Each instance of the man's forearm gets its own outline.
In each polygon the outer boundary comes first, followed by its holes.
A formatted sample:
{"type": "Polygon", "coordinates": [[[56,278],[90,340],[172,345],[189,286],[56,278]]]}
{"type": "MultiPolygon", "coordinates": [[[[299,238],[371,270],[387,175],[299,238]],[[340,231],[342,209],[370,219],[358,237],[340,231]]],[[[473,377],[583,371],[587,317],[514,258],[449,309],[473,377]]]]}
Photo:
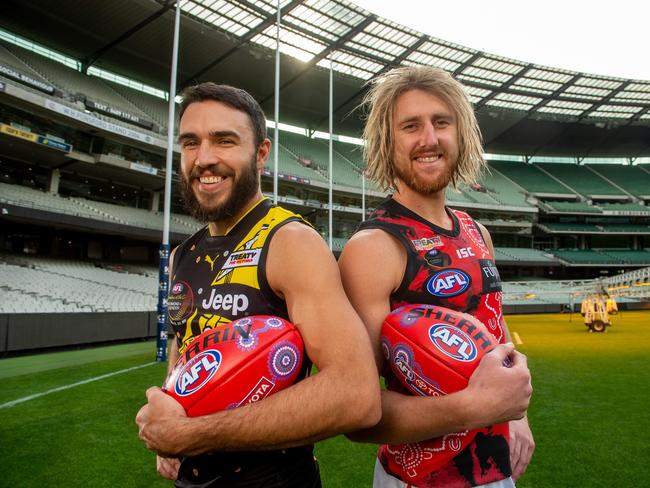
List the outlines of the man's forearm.
{"type": "Polygon", "coordinates": [[[390,391],[382,391],[382,419],[374,427],[351,433],[347,437],[358,442],[398,444],[404,443],[417,442],[442,436],[454,432],[461,432],[469,428],[468,414],[463,394],[454,394],[441,397],[425,397],[405,395],[390,391]]]}
{"type": "Polygon", "coordinates": [[[308,444],[339,433],[366,427],[377,422],[379,412],[370,396],[376,394],[370,389],[364,391],[363,385],[341,385],[339,372],[321,373],[306,379],[288,389],[266,398],[262,402],[199,417],[179,419],[172,428],[178,444],[173,449],[175,454],[191,455],[220,450],[276,449],[308,444]]]}

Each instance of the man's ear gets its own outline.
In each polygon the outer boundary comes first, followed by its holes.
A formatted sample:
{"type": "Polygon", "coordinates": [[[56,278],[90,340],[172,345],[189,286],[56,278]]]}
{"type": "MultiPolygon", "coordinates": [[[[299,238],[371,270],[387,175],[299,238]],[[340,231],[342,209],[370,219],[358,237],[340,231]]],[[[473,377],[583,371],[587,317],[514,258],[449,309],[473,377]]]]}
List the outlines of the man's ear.
{"type": "Polygon", "coordinates": [[[269,155],[270,154],[271,144],[270,140],[267,138],[262,141],[259,145],[257,150],[256,159],[256,163],[258,171],[262,171],[265,165],[269,155]]]}

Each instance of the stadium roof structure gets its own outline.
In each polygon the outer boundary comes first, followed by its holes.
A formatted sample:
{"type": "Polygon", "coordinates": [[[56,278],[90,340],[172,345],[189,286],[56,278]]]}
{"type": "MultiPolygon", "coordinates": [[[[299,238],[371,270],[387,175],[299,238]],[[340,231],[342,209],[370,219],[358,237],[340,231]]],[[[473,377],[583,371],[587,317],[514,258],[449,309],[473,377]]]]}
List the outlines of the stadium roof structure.
{"type": "MultiPolygon", "coordinates": [[[[633,158],[650,156],[650,82],[593,75],[521,62],[437,39],[380,17],[344,0],[281,0],[281,49],[280,121],[317,130],[327,130],[329,67],[334,69],[335,133],[358,136],[362,126],[361,114],[355,110],[366,90],[365,82],[399,65],[432,65],[446,69],[466,86],[483,132],[487,153],[587,157],[604,156],[633,158]]],[[[165,89],[169,84],[174,2],[166,0],[71,0],[53,3],[46,0],[5,0],[0,27],[80,60],[84,70],[93,65],[165,89]]],[[[178,86],[209,80],[232,84],[248,90],[260,101],[268,116],[273,117],[276,0],[181,0],[182,10],[178,86]]]]}

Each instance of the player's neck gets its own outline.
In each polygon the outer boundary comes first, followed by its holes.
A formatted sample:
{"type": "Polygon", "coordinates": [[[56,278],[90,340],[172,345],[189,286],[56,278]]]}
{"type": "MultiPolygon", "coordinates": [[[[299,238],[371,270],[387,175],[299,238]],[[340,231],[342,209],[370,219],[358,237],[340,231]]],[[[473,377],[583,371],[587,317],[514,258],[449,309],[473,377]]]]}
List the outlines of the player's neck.
{"type": "Polygon", "coordinates": [[[239,211],[234,216],[230,218],[212,222],[208,224],[209,231],[211,236],[219,236],[226,235],[249,211],[261,201],[264,197],[260,189],[246,204],[242,205],[239,211]]]}
{"type": "Polygon", "coordinates": [[[446,211],[445,207],[446,203],[445,188],[433,194],[426,194],[420,193],[403,184],[398,184],[398,188],[393,196],[393,199],[426,220],[439,227],[446,229],[453,229],[453,222],[446,211]]]}

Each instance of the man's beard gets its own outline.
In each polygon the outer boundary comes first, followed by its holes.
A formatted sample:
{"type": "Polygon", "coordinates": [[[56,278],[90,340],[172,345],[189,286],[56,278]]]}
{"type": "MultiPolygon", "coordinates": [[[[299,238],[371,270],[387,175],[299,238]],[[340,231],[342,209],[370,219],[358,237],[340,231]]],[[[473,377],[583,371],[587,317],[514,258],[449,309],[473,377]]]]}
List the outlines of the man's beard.
{"type": "Polygon", "coordinates": [[[189,178],[183,174],[181,178],[181,191],[185,208],[193,218],[202,223],[217,222],[232,218],[249,202],[259,189],[259,177],[254,157],[237,178],[234,172],[225,170],[218,165],[214,165],[207,168],[201,168],[195,167],[189,178]],[[230,194],[225,201],[215,206],[203,206],[198,200],[192,188],[192,181],[199,178],[200,174],[204,174],[206,170],[212,175],[232,178],[230,194]]]}
{"type": "MultiPolygon", "coordinates": [[[[416,174],[413,170],[413,165],[418,163],[412,163],[404,169],[395,164],[395,174],[406,186],[417,193],[424,195],[432,195],[445,189],[450,183],[456,170],[456,163],[448,165],[444,172],[433,182],[424,181],[418,178],[416,174]]],[[[409,163],[413,160],[409,159],[409,163]]]]}

